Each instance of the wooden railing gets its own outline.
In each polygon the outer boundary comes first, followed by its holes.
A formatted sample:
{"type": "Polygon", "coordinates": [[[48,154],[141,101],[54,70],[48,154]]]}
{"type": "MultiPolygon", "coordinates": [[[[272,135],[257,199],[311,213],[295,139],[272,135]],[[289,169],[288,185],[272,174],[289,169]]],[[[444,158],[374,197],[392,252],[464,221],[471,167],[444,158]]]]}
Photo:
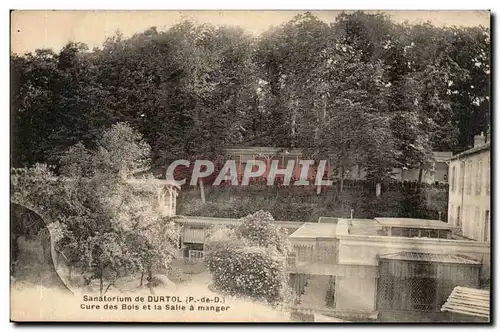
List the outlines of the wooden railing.
{"type": "Polygon", "coordinates": [[[204,256],[204,251],[202,250],[189,250],[188,255],[188,261],[194,263],[202,261],[204,256]]]}

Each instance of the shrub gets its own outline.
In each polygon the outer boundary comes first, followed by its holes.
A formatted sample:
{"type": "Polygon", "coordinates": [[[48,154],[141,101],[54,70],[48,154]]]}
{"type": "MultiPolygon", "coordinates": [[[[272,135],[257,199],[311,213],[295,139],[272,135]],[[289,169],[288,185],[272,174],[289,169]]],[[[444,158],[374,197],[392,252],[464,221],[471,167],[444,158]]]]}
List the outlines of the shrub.
{"type": "Polygon", "coordinates": [[[206,260],[209,269],[213,274],[215,287],[231,295],[240,295],[247,296],[273,304],[281,303],[285,298],[287,283],[286,285],[287,276],[285,258],[274,248],[250,247],[242,247],[240,248],[232,248],[213,250],[207,255],[206,260]]]}
{"type": "Polygon", "coordinates": [[[274,220],[270,214],[261,210],[254,214],[243,218],[242,223],[235,229],[224,227],[215,228],[208,239],[208,249],[205,259],[208,269],[212,273],[215,287],[220,290],[231,295],[239,295],[246,296],[275,305],[285,303],[291,298],[288,283],[288,274],[286,270],[286,258],[290,248],[286,233],[274,224],[274,220]]]}

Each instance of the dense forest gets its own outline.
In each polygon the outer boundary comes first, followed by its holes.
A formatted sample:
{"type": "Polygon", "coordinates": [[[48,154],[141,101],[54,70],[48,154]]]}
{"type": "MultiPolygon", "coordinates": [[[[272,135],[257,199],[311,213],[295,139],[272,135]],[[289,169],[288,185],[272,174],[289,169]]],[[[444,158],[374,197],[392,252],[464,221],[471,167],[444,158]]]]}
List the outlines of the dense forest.
{"type": "Polygon", "coordinates": [[[393,167],[417,166],[425,169],[431,160],[433,151],[461,151],[471,146],[475,134],[488,131],[490,122],[490,28],[478,27],[437,27],[430,24],[397,24],[387,15],[358,12],[339,15],[334,23],[326,23],[307,12],[256,37],[237,27],[182,22],[162,32],[153,27],[127,39],[119,33],[105,41],[102,47],[90,50],[82,43],[69,43],[57,53],[53,50],[41,49],[23,55],[11,54],[11,163],[14,168],[42,162],[56,165],[64,151],[79,141],[92,149],[104,128],[118,122],[127,122],[142,134],[151,146],[153,164],[159,166],[180,158],[187,159],[199,156],[216,159],[227,146],[273,146],[302,148],[314,157],[328,154],[340,171],[357,164],[365,168],[372,179],[383,180],[393,167]]]}

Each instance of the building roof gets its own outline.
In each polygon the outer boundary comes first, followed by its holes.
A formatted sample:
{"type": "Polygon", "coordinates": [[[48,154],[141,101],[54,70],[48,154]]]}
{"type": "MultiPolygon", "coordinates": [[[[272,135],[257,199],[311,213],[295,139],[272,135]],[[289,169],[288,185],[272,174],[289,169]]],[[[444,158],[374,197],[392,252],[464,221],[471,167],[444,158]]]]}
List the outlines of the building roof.
{"type": "Polygon", "coordinates": [[[337,225],[330,223],[304,223],[303,225],[290,235],[290,238],[335,238],[336,229],[337,225]]]}
{"type": "MultiPolygon", "coordinates": [[[[233,226],[237,225],[241,223],[241,219],[233,218],[204,217],[202,216],[179,216],[179,222],[185,224],[204,224],[208,226],[215,225],[229,225],[233,226]]],[[[293,229],[298,229],[304,223],[293,221],[283,221],[275,220],[276,224],[282,228],[293,229]]]]}
{"type": "Polygon", "coordinates": [[[382,230],[382,227],[380,223],[373,219],[346,219],[348,223],[349,227],[349,234],[356,235],[383,235],[378,232],[382,230]]]}
{"type": "Polygon", "coordinates": [[[433,156],[436,162],[443,162],[449,159],[454,154],[450,151],[434,151],[433,154],[433,156]]]}
{"type": "Polygon", "coordinates": [[[318,222],[319,223],[328,223],[337,224],[339,219],[340,218],[334,217],[319,217],[318,222]]]}
{"type": "Polygon", "coordinates": [[[157,185],[175,187],[173,188],[181,189],[181,188],[175,181],[163,179],[149,178],[130,178],[132,179],[127,179],[127,183],[132,184],[140,184],[149,183],[157,185]]]}
{"type": "Polygon", "coordinates": [[[457,286],[453,290],[449,297],[441,309],[441,311],[445,311],[480,317],[484,317],[489,318],[490,314],[490,291],[457,286]]]}
{"type": "Polygon", "coordinates": [[[464,157],[468,155],[474,154],[481,151],[490,149],[491,141],[489,141],[484,144],[478,146],[462,152],[453,156],[447,160],[454,160],[459,158],[464,157]]]}
{"type": "Polygon", "coordinates": [[[295,149],[280,147],[237,147],[233,148],[227,148],[225,152],[232,154],[246,154],[250,153],[257,154],[261,153],[264,154],[283,154],[298,155],[302,155],[303,151],[299,149],[295,149]]]}
{"type": "Polygon", "coordinates": [[[459,228],[452,225],[439,220],[422,219],[410,218],[374,218],[381,226],[386,227],[414,228],[425,229],[448,229],[450,230],[457,229],[459,228]]]}
{"type": "MultiPolygon", "coordinates": [[[[145,184],[147,183],[162,186],[168,186],[176,188],[180,190],[181,188],[175,181],[163,179],[153,178],[129,178],[125,180],[129,184],[145,184]]],[[[74,181],[74,178],[66,177],[51,177],[50,180],[53,181],[57,181],[58,179],[62,179],[63,181],[67,181],[69,182],[74,181]]]]}
{"type": "Polygon", "coordinates": [[[392,260],[414,261],[443,263],[454,264],[481,265],[481,263],[472,259],[457,255],[451,254],[437,254],[433,253],[411,252],[399,252],[397,253],[387,254],[379,256],[379,259],[392,260]]]}

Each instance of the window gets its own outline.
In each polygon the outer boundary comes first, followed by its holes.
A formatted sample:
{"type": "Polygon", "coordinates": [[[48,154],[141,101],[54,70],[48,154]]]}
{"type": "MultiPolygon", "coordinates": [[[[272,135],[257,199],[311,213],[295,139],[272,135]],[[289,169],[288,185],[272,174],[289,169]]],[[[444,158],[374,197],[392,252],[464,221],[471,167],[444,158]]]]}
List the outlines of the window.
{"type": "Polygon", "coordinates": [[[484,241],[486,242],[489,241],[490,235],[489,236],[490,228],[490,212],[489,210],[485,210],[484,221],[483,240],[484,241]]]}
{"type": "Polygon", "coordinates": [[[473,236],[476,240],[480,238],[480,230],[481,232],[480,225],[480,212],[479,207],[476,207],[474,211],[474,223],[473,236]]]}
{"type": "Polygon", "coordinates": [[[420,233],[419,229],[410,229],[409,232],[409,237],[420,237],[420,233]]]}
{"type": "Polygon", "coordinates": [[[288,256],[287,259],[287,263],[289,267],[295,267],[296,265],[296,259],[297,257],[295,252],[291,252],[288,256]]]}
{"type": "Polygon", "coordinates": [[[489,195],[490,195],[490,157],[488,157],[487,166],[486,183],[486,194],[489,195]]]}
{"type": "Polygon", "coordinates": [[[444,239],[448,238],[448,235],[449,231],[445,230],[439,230],[438,233],[438,238],[446,238],[444,239]]]}
{"type": "Polygon", "coordinates": [[[455,185],[456,177],[455,170],[455,166],[453,166],[451,172],[451,192],[455,192],[455,185]]]}
{"type": "Polygon", "coordinates": [[[483,165],[482,164],[482,160],[479,160],[477,166],[476,174],[476,178],[475,191],[476,195],[481,195],[482,191],[482,170],[483,165]]]}
{"type": "Polygon", "coordinates": [[[464,179],[465,169],[465,165],[466,164],[462,163],[460,165],[460,171],[459,178],[458,183],[459,181],[458,189],[460,194],[462,194],[464,190],[464,179]]]}
{"type": "Polygon", "coordinates": [[[470,235],[470,218],[469,213],[470,209],[468,205],[466,205],[465,207],[464,205],[463,217],[464,225],[464,229],[465,235],[469,237],[470,235]]]}
{"type": "Polygon", "coordinates": [[[472,161],[469,161],[467,164],[466,184],[466,194],[469,195],[471,194],[472,180],[472,161]]]}
{"type": "Polygon", "coordinates": [[[392,228],[391,231],[391,235],[394,236],[402,236],[402,229],[400,228],[392,228]]]}
{"type": "Polygon", "coordinates": [[[431,231],[429,230],[421,230],[421,235],[420,237],[432,238],[431,237],[431,231]]]}
{"type": "Polygon", "coordinates": [[[297,256],[297,260],[300,261],[312,261],[312,248],[311,248],[307,246],[297,246],[296,248],[297,256]]]}

